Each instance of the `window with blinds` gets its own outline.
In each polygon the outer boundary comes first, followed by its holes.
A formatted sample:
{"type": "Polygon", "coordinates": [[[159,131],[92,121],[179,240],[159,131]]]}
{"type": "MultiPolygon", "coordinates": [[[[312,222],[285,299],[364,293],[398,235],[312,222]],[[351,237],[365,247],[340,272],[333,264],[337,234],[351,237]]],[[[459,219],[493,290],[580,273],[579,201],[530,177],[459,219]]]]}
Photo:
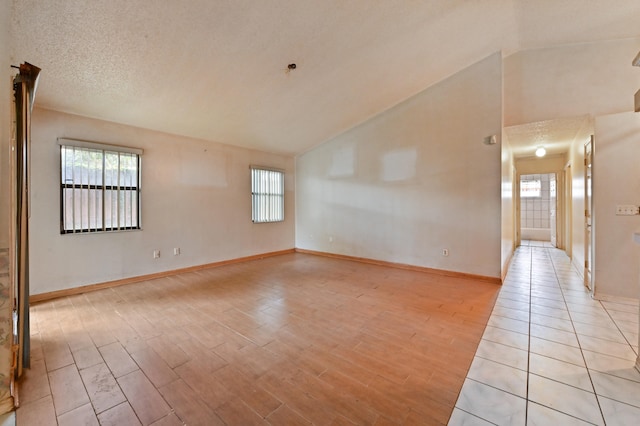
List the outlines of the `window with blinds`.
{"type": "Polygon", "coordinates": [[[252,203],[252,220],[254,223],[277,222],[284,221],[284,172],[280,171],[256,167],[251,167],[252,203]]]}
{"type": "Polygon", "coordinates": [[[61,139],[60,143],[61,179],[61,234],[75,233],[102,232],[140,229],[140,171],[142,150],[61,139]]]}

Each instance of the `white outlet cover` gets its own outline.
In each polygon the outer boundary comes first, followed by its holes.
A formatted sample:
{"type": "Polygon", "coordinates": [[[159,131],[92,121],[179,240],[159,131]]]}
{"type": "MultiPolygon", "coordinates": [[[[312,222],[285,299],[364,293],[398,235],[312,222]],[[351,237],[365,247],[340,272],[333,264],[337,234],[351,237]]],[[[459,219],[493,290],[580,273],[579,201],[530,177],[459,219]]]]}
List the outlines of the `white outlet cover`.
{"type": "Polygon", "coordinates": [[[621,216],[627,216],[636,215],[640,214],[640,210],[638,206],[636,205],[617,205],[616,208],[616,215],[621,216]]]}

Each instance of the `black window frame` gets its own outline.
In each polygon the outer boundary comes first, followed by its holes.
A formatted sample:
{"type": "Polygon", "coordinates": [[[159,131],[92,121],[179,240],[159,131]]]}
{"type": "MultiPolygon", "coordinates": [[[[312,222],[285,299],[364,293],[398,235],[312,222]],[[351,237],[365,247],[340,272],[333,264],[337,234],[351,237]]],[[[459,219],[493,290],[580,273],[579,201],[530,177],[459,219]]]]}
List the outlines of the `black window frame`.
{"type": "MultiPolygon", "coordinates": [[[[141,222],[141,199],[142,151],[141,149],[68,139],[57,139],[60,147],[60,234],[71,234],[104,233],[112,232],[138,230],[142,229],[141,222]],[[72,228],[66,229],[67,223],[65,213],[66,209],[65,190],[99,191],[100,195],[101,215],[100,213],[101,226],[92,227],[89,220],[86,227],[75,229],[75,222],[72,228]],[[63,166],[65,149],[69,149],[101,152],[102,160],[102,166],[100,171],[102,184],[72,183],[65,182],[63,166]],[[107,194],[120,193],[120,191],[135,193],[135,211],[130,216],[132,225],[128,226],[106,226],[105,206],[107,194]],[[136,185],[106,185],[106,177],[105,158],[106,154],[118,154],[118,176],[121,172],[120,155],[123,154],[135,156],[136,177],[136,185]]],[[[120,209],[120,199],[115,200],[116,209],[120,209]]],[[[86,212],[88,217],[90,212],[86,212]]]]}

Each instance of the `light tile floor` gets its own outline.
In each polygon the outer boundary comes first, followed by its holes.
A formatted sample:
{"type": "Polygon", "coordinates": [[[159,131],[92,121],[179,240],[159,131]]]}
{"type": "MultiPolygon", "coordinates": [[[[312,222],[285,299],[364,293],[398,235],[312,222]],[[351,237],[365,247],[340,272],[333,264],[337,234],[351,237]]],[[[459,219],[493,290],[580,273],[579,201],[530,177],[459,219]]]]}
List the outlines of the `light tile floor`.
{"type": "Polygon", "coordinates": [[[15,426],[16,422],[15,411],[11,411],[13,412],[6,413],[2,415],[0,415],[0,426],[15,426]]]}
{"type": "Polygon", "coordinates": [[[449,422],[450,426],[465,425],[635,425],[640,425],[640,373],[634,367],[638,351],[638,328],[639,306],[637,301],[612,302],[592,300],[564,252],[551,247],[548,243],[524,242],[517,250],[449,422]]]}

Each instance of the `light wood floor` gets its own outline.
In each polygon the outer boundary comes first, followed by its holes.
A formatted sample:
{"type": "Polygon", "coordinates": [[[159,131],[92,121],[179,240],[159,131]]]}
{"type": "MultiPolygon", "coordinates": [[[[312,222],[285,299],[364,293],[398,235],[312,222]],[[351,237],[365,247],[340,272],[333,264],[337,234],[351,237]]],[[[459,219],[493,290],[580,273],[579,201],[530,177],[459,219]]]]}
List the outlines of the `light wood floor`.
{"type": "Polygon", "coordinates": [[[21,407],[17,411],[17,425],[199,425],[306,424],[331,425],[447,424],[499,290],[499,285],[467,279],[453,278],[297,253],[118,287],[32,305],[32,366],[20,386],[21,407]]]}

